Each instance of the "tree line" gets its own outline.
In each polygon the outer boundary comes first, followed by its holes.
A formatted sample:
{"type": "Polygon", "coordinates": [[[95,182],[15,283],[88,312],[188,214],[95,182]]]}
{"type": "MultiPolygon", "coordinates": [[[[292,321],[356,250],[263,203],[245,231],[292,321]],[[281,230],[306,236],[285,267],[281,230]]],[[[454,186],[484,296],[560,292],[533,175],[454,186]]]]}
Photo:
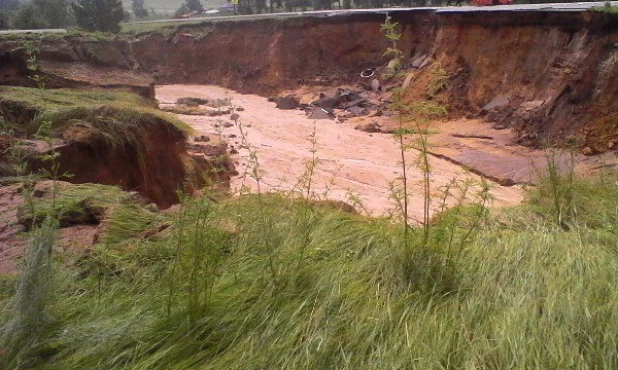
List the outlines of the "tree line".
{"type": "MultiPolygon", "coordinates": [[[[131,19],[131,14],[123,8],[122,0],[0,0],[0,29],[29,29],[62,28],[76,27],[88,31],[112,32],[116,33],[120,31],[120,23],[131,19]]],[[[133,0],[132,11],[136,18],[143,18],[150,14],[146,7],[145,0],[133,0]]]]}

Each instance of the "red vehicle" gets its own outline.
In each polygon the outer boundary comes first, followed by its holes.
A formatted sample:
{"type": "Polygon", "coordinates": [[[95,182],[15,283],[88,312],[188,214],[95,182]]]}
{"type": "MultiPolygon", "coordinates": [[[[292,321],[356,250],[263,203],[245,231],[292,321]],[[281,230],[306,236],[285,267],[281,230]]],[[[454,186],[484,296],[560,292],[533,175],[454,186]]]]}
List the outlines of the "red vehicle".
{"type": "Polygon", "coordinates": [[[472,4],[475,6],[483,6],[502,5],[508,5],[512,4],[512,0],[472,0],[472,4]]]}

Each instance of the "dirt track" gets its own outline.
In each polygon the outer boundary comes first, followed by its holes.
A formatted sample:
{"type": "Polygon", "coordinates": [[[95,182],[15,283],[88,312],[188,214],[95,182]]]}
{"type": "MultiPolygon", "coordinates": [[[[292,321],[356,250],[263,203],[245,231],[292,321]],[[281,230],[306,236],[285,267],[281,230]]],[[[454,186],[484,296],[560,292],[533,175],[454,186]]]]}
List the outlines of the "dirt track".
{"type": "MultiPolygon", "coordinates": [[[[230,97],[234,105],[243,107],[239,121],[246,132],[246,137],[251,149],[257,153],[262,178],[261,191],[298,189],[298,183],[312,157],[311,135],[315,126],[316,155],[319,159],[313,179],[312,192],[318,196],[326,195],[330,199],[350,201],[350,195],[358,197],[367,211],[375,215],[387,214],[396,207],[391,197],[390,184],[401,176],[401,166],[396,142],[390,134],[371,134],[355,130],[352,123],[337,123],[331,120],[310,120],[299,110],[279,110],[265,98],[253,95],[242,95],[223,88],[212,86],[170,85],[157,87],[157,97],[162,105],[171,104],[181,97],[219,98],[230,97]]],[[[224,127],[221,121],[230,122],[229,115],[221,117],[192,116],[180,115],[181,119],[188,123],[196,130],[195,135],[208,135],[215,139],[220,135],[237,148],[242,144],[238,126],[224,127]]],[[[446,160],[435,157],[431,158],[432,174],[432,188],[437,195],[438,189],[454,178],[481,178],[446,160]]],[[[414,219],[421,218],[423,200],[419,182],[421,175],[419,170],[412,166],[409,175],[411,198],[410,211],[414,219]]],[[[501,206],[519,203],[522,199],[522,189],[517,186],[506,187],[495,184],[492,193],[494,197],[493,206],[501,206]]],[[[233,182],[237,191],[243,184],[255,191],[257,183],[249,176],[241,175],[233,182]]],[[[248,149],[240,147],[238,171],[243,174],[250,162],[248,149]]],[[[413,150],[407,153],[407,161],[411,164],[418,155],[413,150]]],[[[447,130],[457,131],[457,125],[449,125],[447,130]]],[[[478,126],[486,125],[478,121],[469,122],[478,126]]]]}

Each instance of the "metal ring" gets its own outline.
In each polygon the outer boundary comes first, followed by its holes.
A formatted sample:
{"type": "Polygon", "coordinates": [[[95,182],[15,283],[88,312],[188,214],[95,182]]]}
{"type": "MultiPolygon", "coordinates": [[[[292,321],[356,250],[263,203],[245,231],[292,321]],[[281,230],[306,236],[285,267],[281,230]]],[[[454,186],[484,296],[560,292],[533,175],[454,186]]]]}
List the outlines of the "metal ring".
{"type": "Polygon", "coordinates": [[[360,74],[361,77],[366,78],[372,77],[375,73],[375,70],[373,69],[367,69],[363,71],[360,74]]]}

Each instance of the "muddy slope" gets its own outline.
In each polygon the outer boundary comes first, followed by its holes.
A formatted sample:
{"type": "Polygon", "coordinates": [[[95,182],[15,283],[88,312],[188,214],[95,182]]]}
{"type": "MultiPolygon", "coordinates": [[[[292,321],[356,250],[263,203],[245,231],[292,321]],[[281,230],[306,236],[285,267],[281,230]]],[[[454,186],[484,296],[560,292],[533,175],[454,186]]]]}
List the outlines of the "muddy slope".
{"type": "MultiPolygon", "coordinates": [[[[557,12],[489,12],[465,13],[419,10],[392,12],[393,19],[400,23],[403,36],[399,43],[408,65],[414,56],[427,55],[439,62],[448,72],[449,86],[443,93],[457,110],[464,114],[482,114],[501,127],[513,127],[523,143],[537,145],[546,142],[587,146],[590,153],[613,150],[618,144],[618,17],[601,13],[557,12]]],[[[303,17],[238,21],[219,21],[202,25],[182,26],[170,35],[151,33],[124,40],[52,40],[43,42],[41,48],[41,68],[58,84],[86,84],[112,86],[117,82],[148,88],[148,75],[160,84],[175,83],[216,84],[247,93],[266,95],[305,84],[334,84],[355,81],[362,69],[386,64],[382,56],[387,44],[379,29],[385,15],[360,13],[325,17],[303,17]],[[135,72],[141,78],[140,83],[124,78],[135,72]]],[[[0,68],[0,83],[18,83],[24,72],[17,45],[7,46],[5,42],[0,48],[0,57],[7,61],[0,68]]]]}

